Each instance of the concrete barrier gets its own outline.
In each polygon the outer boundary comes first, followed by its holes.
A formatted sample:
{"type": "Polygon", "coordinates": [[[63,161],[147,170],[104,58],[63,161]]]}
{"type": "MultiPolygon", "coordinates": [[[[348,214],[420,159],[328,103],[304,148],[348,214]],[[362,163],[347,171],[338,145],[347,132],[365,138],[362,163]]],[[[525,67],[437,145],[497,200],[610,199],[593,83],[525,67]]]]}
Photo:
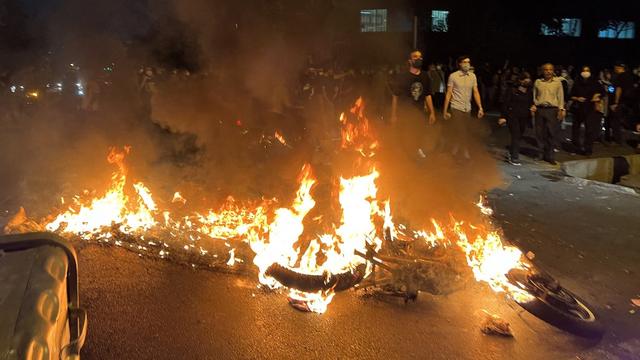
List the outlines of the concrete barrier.
{"type": "Polygon", "coordinates": [[[632,188],[640,190],[640,174],[635,174],[637,175],[627,175],[622,177],[620,182],[618,184],[623,186],[632,188]]]}
{"type": "Polygon", "coordinates": [[[614,162],[614,158],[596,158],[594,159],[577,160],[573,161],[563,162],[561,166],[562,171],[567,175],[586,179],[604,182],[611,183],[613,178],[614,162]]]}
{"type": "Polygon", "coordinates": [[[619,183],[626,186],[637,187],[631,184],[637,184],[640,180],[640,155],[627,155],[614,157],[587,159],[564,162],[561,166],[562,171],[567,175],[592,180],[610,183],[619,183]]]}
{"type": "Polygon", "coordinates": [[[632,175],[636,175],[640,174],[640,154],[635,154],[637,155],[629,155],[625,156],[629,164],[629,174],[632,175]]]}

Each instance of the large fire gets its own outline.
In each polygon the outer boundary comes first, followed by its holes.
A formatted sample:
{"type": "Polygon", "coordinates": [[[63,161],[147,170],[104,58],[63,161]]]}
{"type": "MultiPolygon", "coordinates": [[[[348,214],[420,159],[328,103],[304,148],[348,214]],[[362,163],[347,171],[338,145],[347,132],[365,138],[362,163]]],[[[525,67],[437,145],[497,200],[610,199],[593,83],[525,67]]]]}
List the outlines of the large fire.
{"type": "MultiPolygon", "coordinates": [[[[300,238],[304,233],[303,219],[316,204],[311,194],[315,181],[312,176],[310,165],[304,165],[300,175],[300,186],[291,208],[276,209],[274,221],[270,223],[268,237],[251,239],[251,247],[256,254],[254,262],[260,271],[260,282],[274,289],[282,286],[276,279],[264,275],[266,270],[275,263],[304,274],[329,276],[351,270],[357,266],[365,263],[365,259],[356,255],[356,251],[365,252],[368,244],[379,250],[382,243],[378,236],[373,217],[383,215],[375,201],[377,190],[375,183],[378,173],[374,170],[369,174],[348,179],[340,178],[339,202],[343,213],[340,225],[336,227],[334,232],[329,234],[315,234],[305,248],[300,247],[300,238]]],[[[292,299],[305,302],[310,310],[321,313],[325,311],[334,294],[332,289],[316,293],[305,293],[291,288],[289,295],[292,299]]]]}
{"type": "Polygon", "coordinates": [[[113,147],[107,157],[108,163],[117,165],[117,171],[113,173],[110,187],[102,197],[93,199],[86,205],[81,204],[80,199],[75,196],[74,201],[79,208],[71,208],[67,211],[57,216],[55,220],[46,225],[46,229],[50,231],[58,231],[77,234],[85,239],[89,239],[93,237],[110,237],[112,233],[107,230],[114,224],[118,225],[121,232],[128,234],[149,229],[156,225],[153,214],[157,209],[156,205],[148,188],[143,184],[139,182],[132,185],[137,196],[133,201],[125,192],[125,187],[127,183],[127,172],[124,162],[125,157],[130,151],[130,147],[125,147],[122,152],[113,147]]]}
{"type": "MultiPolygon", "coordinates": [[[[110,184],[103,195],[90,198],[75,196],[67,209],[45,224],[47,230],[65,234],[73,234],[86,240],[93,239],[108,241],[115,237],[114,230],[127,235],[142,236],[153,230],[162,230],[164,234],[187,234],[192,241],[194,235],[224,241],[229,250],[227,265],[232,266],[239,262],[232,240],[240,240],[248,243],[254,254],[253,263],[258,269],[259,282],[267,288],[283,288],[282,284],[265,273],[274,263],[301,274],[328,276],[345,272],[367,264],[365,259],[357,255],[372,249],[380,251],[385,233],[392,239],[406,228],[402,225],[395,225],[392,219],[391,201],[377,199],[378,191],[376,181],[380,174],[375,165],[375,154],[379,145],[366,117],[363,100],[359,98],[348,114],[342,114],[339,119],[342,126],[342,151],[360,157],[354,176],[339,178],[338,201],[341,211],[339,224],[324,224],[322,234],[304,227],[311,221],[309,214],[317,206],[313,194],[317,182],[310,164],[303,165],[298,178],[298,190],[289,206],[275,208],[275,202],[260,200],[254,203],[238,202],[230,197],[220,209],[177,216],[167,209],[160,208],[148,187],[129,178],[125,160],[132,148],[111,148],[106,160],[115,167],[110,184]]],[[[432,219],[433,231],[414,230],[415,241],[424,241],[431,247],[457,245],[464,253],[476,280],[486,282],[495,292],[504,292],[517,301],[528,301],[532,296],[507,281],[506,274],[513,268],[527,268],[521,250],[504,244],[498,232],[485,225],[474,226],[452,218],[448,225],[432,219]]],[[[306,304],[307,309],[319,313],[325,312],[334,295],[334,288],[316,292],[305,292],[294,289],[287,289],[289,299],[306,304]]],[[[167,203],[184,205],[189,202],[177,191],[167,203]]],[[[485,216],[491,215],[490,209],[484,206],[481,200],[477,205],[485,216]]],[[[277,131],[275,137],[283,144],[287,143],[277,131]]]]}

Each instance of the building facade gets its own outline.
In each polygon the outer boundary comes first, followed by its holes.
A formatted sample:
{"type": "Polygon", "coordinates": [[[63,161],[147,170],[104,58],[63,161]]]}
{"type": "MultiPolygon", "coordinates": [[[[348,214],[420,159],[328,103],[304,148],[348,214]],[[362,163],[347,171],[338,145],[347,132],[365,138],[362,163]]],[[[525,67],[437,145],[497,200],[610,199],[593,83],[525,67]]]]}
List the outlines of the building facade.
{"type": "Polygon", "coordinates": [[[414,45],[423,51],[429,60],[444,62],[463,53],[483,61],[499,63],[509,59],[512,63],[533,64],[549,61],[560,63],[587,64],[602,66],[618,61],[624,61],[630,64],[640,63],[640,2],[629,1],[610,6],[602,4],[597,8],[543,0],[535,3],[535,7],[523,10],[521,2],[508,3],[492,0],[480,2],[423,1],[407,0],[394,1],[378,0],[353,0],[341,3],[339,10],[348,21],[342,24],[342,40],[358,58],[365,58],[375,62],[399,62],[414,45]]]}

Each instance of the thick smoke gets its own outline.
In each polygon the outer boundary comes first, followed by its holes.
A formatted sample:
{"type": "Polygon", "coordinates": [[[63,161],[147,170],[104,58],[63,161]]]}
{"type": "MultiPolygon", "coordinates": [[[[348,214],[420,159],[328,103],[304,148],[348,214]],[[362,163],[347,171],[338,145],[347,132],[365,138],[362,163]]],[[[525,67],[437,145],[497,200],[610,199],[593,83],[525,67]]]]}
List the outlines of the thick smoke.
{"type": "MultiPolygon", "coordinates": [[[[352,93],[340,100],[303,103],[295,90],[312,53],[316,63],[350,65],[350,53],[333,51],[331,36],[338,10],[321,2],[267,1],[229,2],[197,0],[191,1],[79,1],[63,2],[45,15],[46,31],[35,35],[48,45],[33,52],[33,62],[12,73],[12,82],[44,83],[57,81],[41,68],[68,69],[70,63],[79,64],[80,70],[73,74],[85,84],[110,82],[100,88],[98,109],[82,109],[84,99],[71,99],[72,105],[60,106],[65,99],[22,107],[3,117],[1,164],[6,175],[2,182],[6,185],[0,205],[13,211],[18,204],[46,213],[62,194],[74,194],[86,188],[102,189],[112,170],[104,160],[109,146],[132,145],[130,164],[132,175],[146,182],[159,198],[168,198],[176,189],[208,206],[230,195],[245,199],[276,196],[286,205],[295,192],[297,172],[306,161],[313,164],[317,176],[327,184],[317,189],[319,196],[334,194],[338,176],[352,171],[339,152],[339,111],[345,111],[360,94],[352,93]],[[140,88],[138,69],[144,65],[154,66],[154,83],[147,96],[140,88]],[[273,137],[275,130],[284,135],[288,145],[280,145],[273,137]],[[105,79],[102,67],[115,63],[115,70],[105,79]],[[53,50],[42,66],[43,49],[53,50]]],[[[390,197],[397,213],[416,223],[426,223],[429,217],[445,218],[451,213],[475,214],[472,204],[479,192],[495,185],[499,177],[495,165],[479,139],[469,145],[473,161],[457,165],[445,148],[441,148],[443,119],[435,126],[401,132],[376,119],[371,120],[383,143],[379,152],[381,197],[390,197]],[[425,133],[429,156],[420,163],[404,152],[401,147],[415,131],[425,133]]],[[[405,56],[396,43],[392,50],[401,64],[405,56]]],[[[387,105],[371,103],[372,96],[365,97],[369,108],[387,105]]],[[[70,74],[64,84],[74,85],[70,74]]],[[[359,63],[366,62],[360,53],[359,63]]]]}

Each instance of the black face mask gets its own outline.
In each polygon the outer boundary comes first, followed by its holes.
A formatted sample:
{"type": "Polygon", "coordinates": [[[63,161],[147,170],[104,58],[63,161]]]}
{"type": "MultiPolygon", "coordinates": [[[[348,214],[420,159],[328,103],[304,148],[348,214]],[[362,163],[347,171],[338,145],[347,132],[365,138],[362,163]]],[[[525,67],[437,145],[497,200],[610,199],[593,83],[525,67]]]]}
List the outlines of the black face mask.
{"type": "Polygon", "coordinates": [[[414,68],[421,69],[423,65],[423,59],[414,59],[416,60],[412,60],[412,65],[414,68]]]}

